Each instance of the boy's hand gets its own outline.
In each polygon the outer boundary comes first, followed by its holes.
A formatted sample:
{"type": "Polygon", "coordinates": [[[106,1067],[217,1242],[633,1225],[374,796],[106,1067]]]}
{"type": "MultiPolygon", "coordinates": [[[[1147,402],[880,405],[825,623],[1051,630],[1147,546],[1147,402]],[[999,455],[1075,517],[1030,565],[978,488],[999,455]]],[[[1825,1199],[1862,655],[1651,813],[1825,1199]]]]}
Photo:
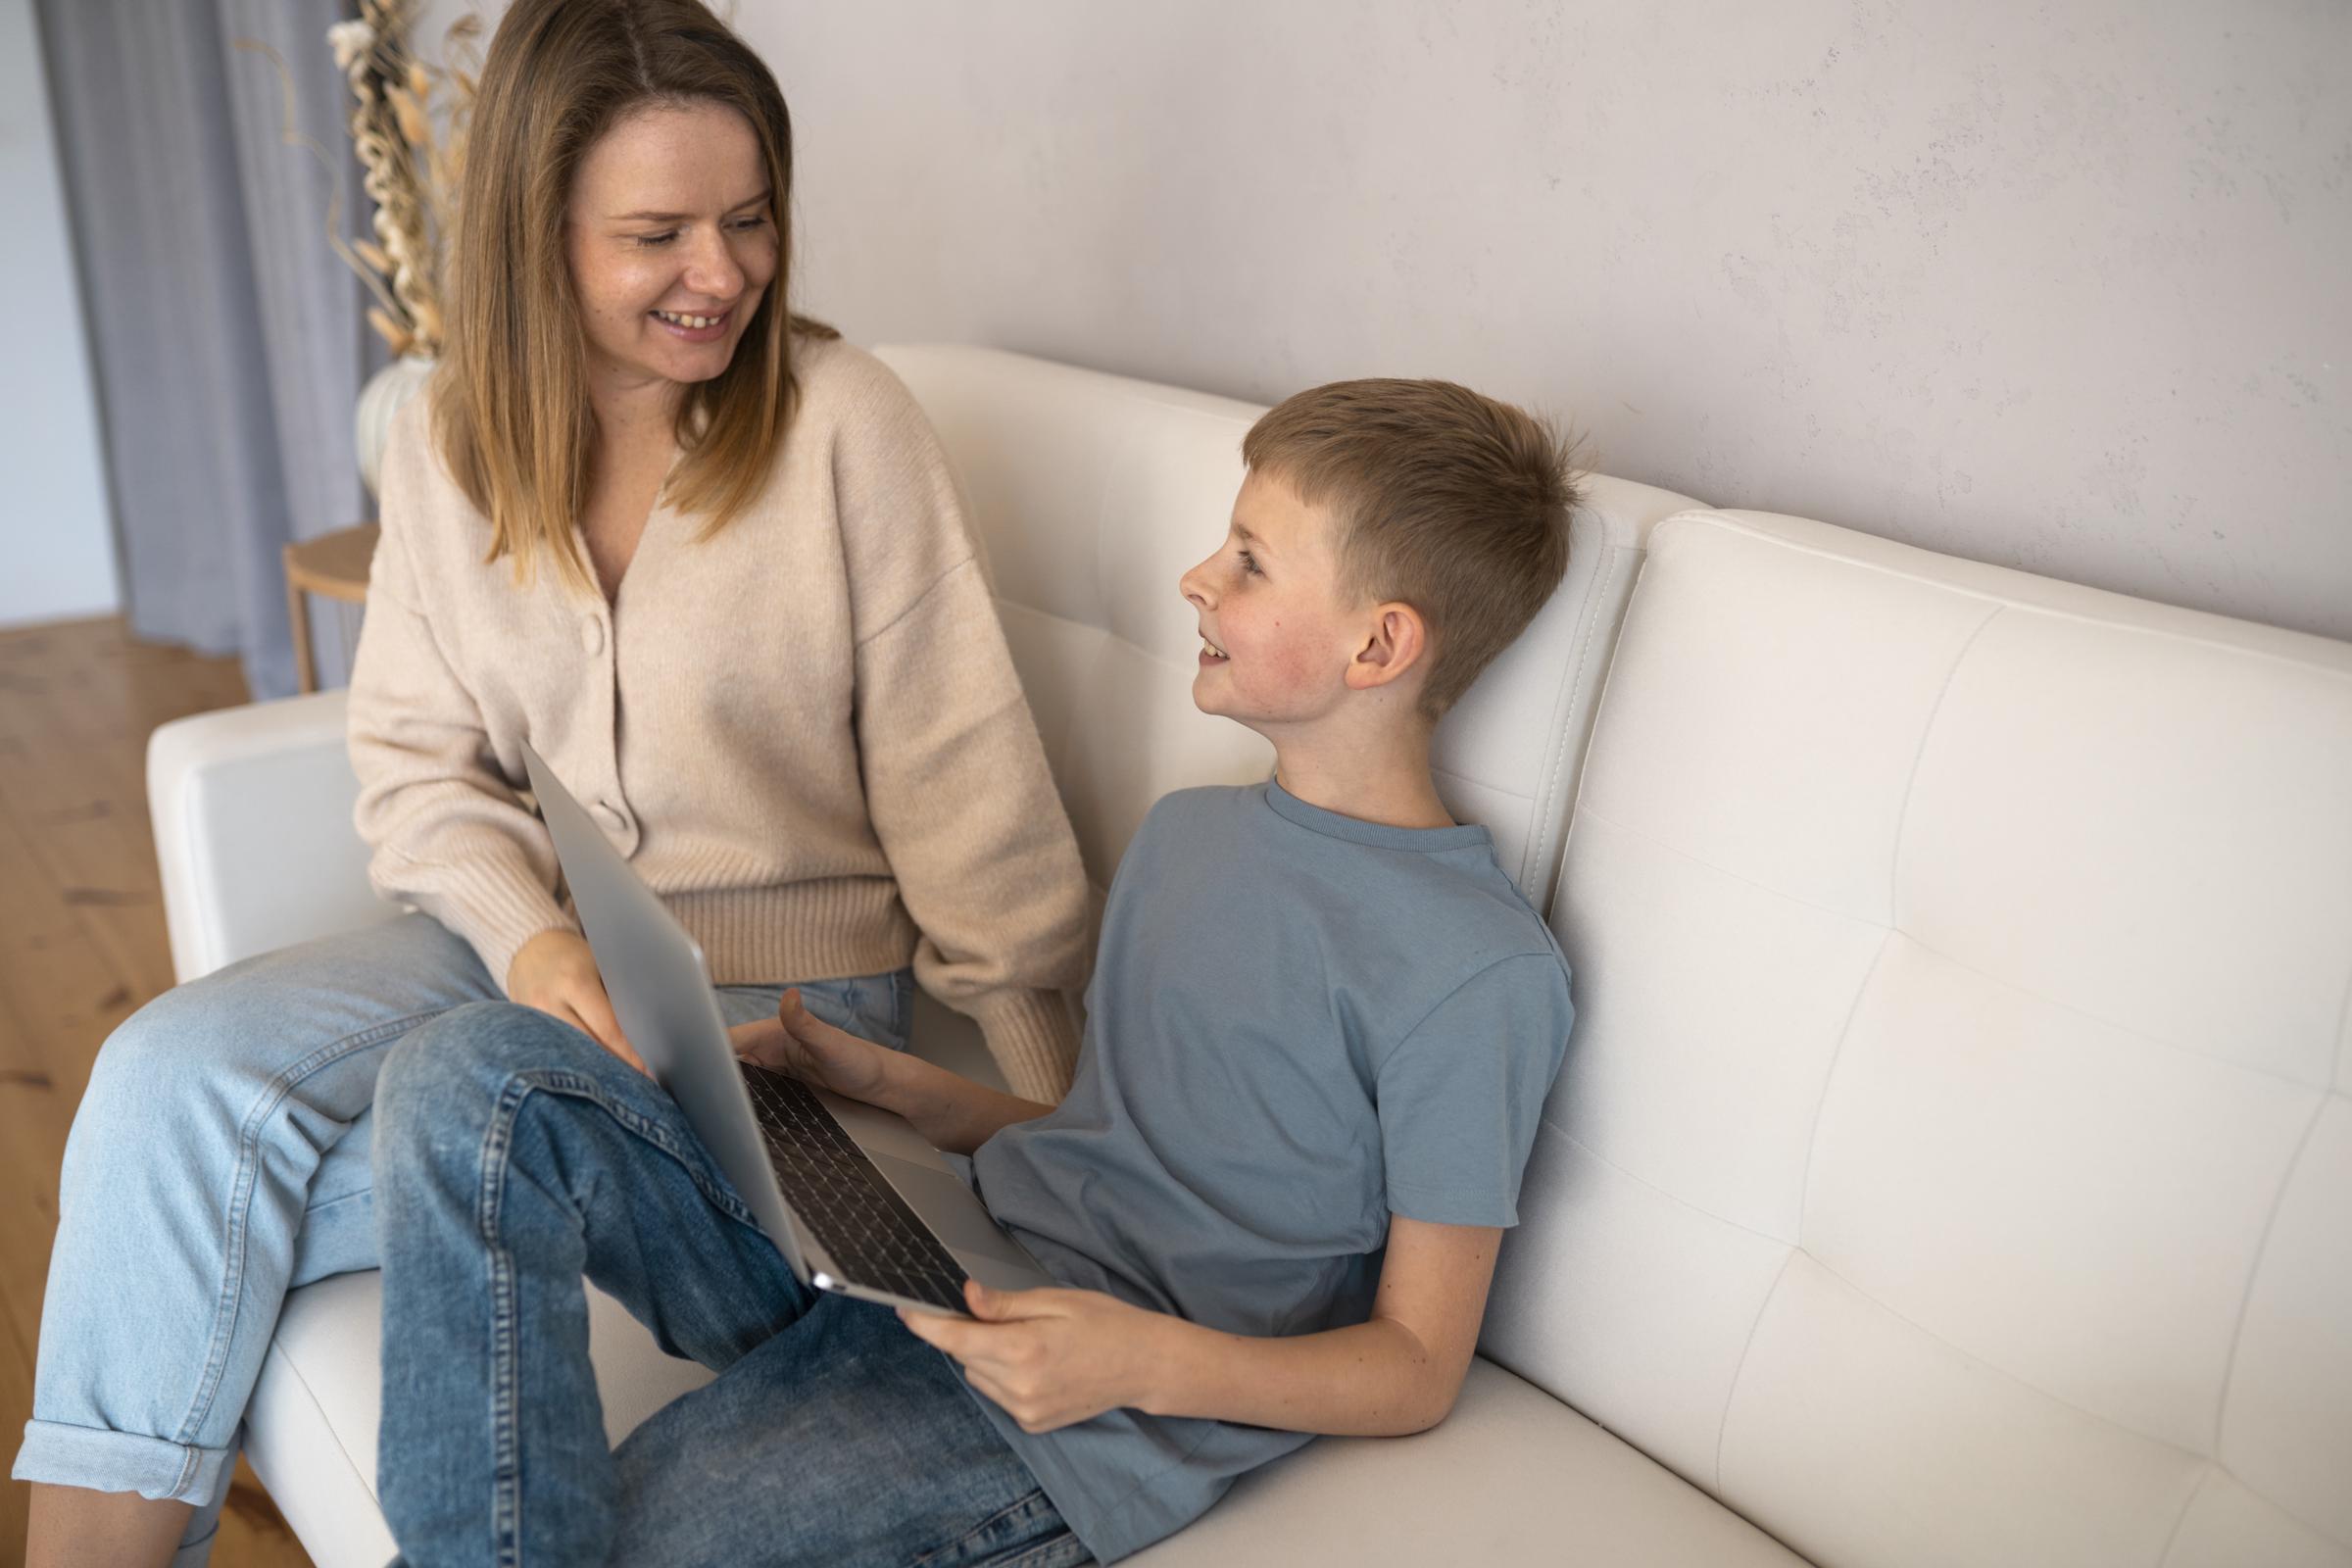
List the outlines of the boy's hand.
{"type": "Polygon", "coordinates": [[[964,1290],[974,1321],[902,1309],[899,1315],[912,1333],[960,1362],[971,1385],[1006,1411],[1025,1432],[1042,1433],[1086,1420],[1110,1409],[1143,1404],[1147,1374],[1156,1360],[1155,1338],[1178,1320],[1138,1308],[1101,1293],[1068,1289],[992,1290],[971,1279],[964,1290]]]}
{"type": "Polygon", "coordinates": [[[737,1054],[763,1066],[788,1073],[845,1098],[879,1103],[893,1053],[818,1019],[806,1008],[797,990],[787,990],[779,1002],[777,1018],[733,1027],[728,1032],[737,1054]]]}

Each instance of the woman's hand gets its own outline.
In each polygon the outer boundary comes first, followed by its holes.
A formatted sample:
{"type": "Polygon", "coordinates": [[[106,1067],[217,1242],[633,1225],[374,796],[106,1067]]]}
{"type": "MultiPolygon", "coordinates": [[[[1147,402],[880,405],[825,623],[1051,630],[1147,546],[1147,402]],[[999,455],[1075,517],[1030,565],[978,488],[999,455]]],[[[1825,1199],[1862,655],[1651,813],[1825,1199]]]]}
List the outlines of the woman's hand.
{"type": "Polygon", "coordinates": [[[506,989],[510,998],[581,1029],[614,1055],[642,1073],[652,1076],[643,1059],[626,1040],[614,1014],[588,943],[578,932],[552,928],[529,938],[511,962],[506,989]]]}
{"type": "Polygon", "coordinates": [[[902,1308],[899,1315],[911,1332],[959,1362],[972,1386],[1006,1411],[1025,1432],[1042,1433],[1079,1422],[1115,1408],[1145,1406],[1148,1372],[1160,1361],[1159,1337],[1185,1327],[1181,1320],[1132,1306],[1102,1293],[1065,1289],[997,1291],[970,1279],[964,1290],[974,1321],[902,1308]]]}
{"type": "Polygon", "coordinates": [[[797,990],[787,990],[779,1002],[777,1018],[733,1027],[729,1032],[737,1054],[761,1065],[787,1073],[845,1098],[884,1104],[890,1065],[896,1054],[818,1019],[805,1007],[797,990]]]}

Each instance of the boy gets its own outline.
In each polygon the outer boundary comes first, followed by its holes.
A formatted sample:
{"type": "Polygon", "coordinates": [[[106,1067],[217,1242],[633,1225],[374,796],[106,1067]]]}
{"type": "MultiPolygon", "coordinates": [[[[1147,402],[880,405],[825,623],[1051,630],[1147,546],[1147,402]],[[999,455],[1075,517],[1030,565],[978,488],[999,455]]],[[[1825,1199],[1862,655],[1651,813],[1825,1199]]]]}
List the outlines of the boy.
{"type": "Polygon", "coordinates": [[[1442,381],[1341,382],[1293,397],[1253,426],[1227,541],[1181,580],[1203,635],[1195,701],[1270,738],[1278,771],[1264,786],[1181,791],[1156,805],[1124,856],[1108,902],[1077,1080],[1058,1108],[1004,1096],[819,1021],[788,993],[776,1018],[736,1029],[739,1052],[905,1115],[940,1148],[971,1153],[976,1192],[1065,1289],[1005,1293],[969,1285],[970,1319],[902,1313],[802,1290],[658,1091],[551,1019],[504,1005],[453,1013],[400,1047],[379,1089],[376,1178],[386,1287],[381,1496],[413,1562],[528,1554],[562,1560],[1112,1562],[1197,1518],[1240,1474],[1323,1433],[1409,1434],[1444,1419],[1472,1357],[1500,1236],[1572,1019],[1565,961],[1495,863],[1487,831],[1453,824],[1430,780],[1431,728],[1557,586],[1575,494],[1560,445],[1524,414],[1442,381]],[[583,1269],[719,1380],[668,1406],[609,1455],[595,1406],[577,1277],[583,1269]]]}

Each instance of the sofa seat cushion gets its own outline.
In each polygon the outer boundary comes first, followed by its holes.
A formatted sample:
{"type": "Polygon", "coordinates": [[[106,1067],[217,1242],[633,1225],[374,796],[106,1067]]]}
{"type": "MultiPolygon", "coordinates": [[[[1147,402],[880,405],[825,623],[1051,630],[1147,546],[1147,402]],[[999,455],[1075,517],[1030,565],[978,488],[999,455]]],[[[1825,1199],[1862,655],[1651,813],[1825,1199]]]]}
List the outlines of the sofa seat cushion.
{"type": "MultiPolygon", "coordinates": [[[[1206,1519],[1131,1560],[1148,1568],[1229,1568],[1233,1563],[1343,1561],[1357,1565],[1580,1560],[1620,1565],[1707,1563],[1718,1568],[1791,1568],[1803,1560],[1640,1452],[1507,1371],[1476,1360],[1454,1414],[1435,1431],[1405,1440],[1327,1439],[1244,1480],[1206,1519]]],[[[252,1406],[251,1462],[320,1568],[379,1568],[396,1550],[376,1504],[380,1275],[371,1271],[333,1278],[290,1295],[252,1406]]],[[[663,1404],[710,1380],[704,1368],[665,1355],[614,1300],[591,1289],[591,1340],[609,1435],[616,1442],[663,1404]]]]}
{"type": "Polygon", "coordinates": [[[1196,1525],[1130,1559],[1139,1568],[1226,1568],[1245,1563],[1346,1563],[1355,1568],[1432,1564],[1579,1562],[1636,1568],[1705,1564],[1712,1568],[1798,1568],[1802,1559],[1705,1494],[1532,1385],[1484,1358],[1476,1359],[1452,1416],[1433,1431],[1406,1439],[1325,1439],[1242,1480],[1219,1505],[1196,1525]]]}

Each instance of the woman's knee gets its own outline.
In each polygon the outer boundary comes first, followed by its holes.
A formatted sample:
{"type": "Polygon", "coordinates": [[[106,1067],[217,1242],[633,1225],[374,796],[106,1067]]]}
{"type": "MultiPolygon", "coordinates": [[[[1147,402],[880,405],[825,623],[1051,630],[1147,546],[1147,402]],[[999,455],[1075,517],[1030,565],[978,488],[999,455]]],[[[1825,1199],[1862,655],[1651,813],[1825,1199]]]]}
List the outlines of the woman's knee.
{"type": "Polygon", "coordinates": [[[83,1103],[85,1114],[119,1103],[147,1117],[166,1105],[197,1117],[209,1109],[240,1126],[257,1101],[297,1084],[324,1113],[347,1120],[367,1107],[375,1059],[372,1053],[412,1020],[463,1001],[480,980],[464,969],[478,964],[445,929],[420,914],[376,927],[372,933],[347,933],[276,950],[175,987],[151,1000],[118,1027],[99,1050],[83,1103]]]}
{"type": "Polygon", "coordinates": [[[231,1177],[253,1108],[269,1092],[275,1067],[258,1057],[251,1034],[267,1022],[247,1016],[234,991],[195,984],[158,996],[117,1027],[100,1048],[75,1109],[60,1176],[62,1200],[75,1202],[91,1192],[115,1190],[125,1175],[143,1166],[166,1165],[198,1186],[231,1177]]]}
{"type": "Polygon", "coordinates": [[[196,1119],[228,1114],[270,1075],[254,1056],[255,1034],[267,1035],[267,1020],[253,1016],[235,988],[200,982],[172,989],[153,999],[116,1028],[99,1049],[76,1113],[77,1124],[129,1115],[150,1126],[163,1114],[196,1119]]]}

